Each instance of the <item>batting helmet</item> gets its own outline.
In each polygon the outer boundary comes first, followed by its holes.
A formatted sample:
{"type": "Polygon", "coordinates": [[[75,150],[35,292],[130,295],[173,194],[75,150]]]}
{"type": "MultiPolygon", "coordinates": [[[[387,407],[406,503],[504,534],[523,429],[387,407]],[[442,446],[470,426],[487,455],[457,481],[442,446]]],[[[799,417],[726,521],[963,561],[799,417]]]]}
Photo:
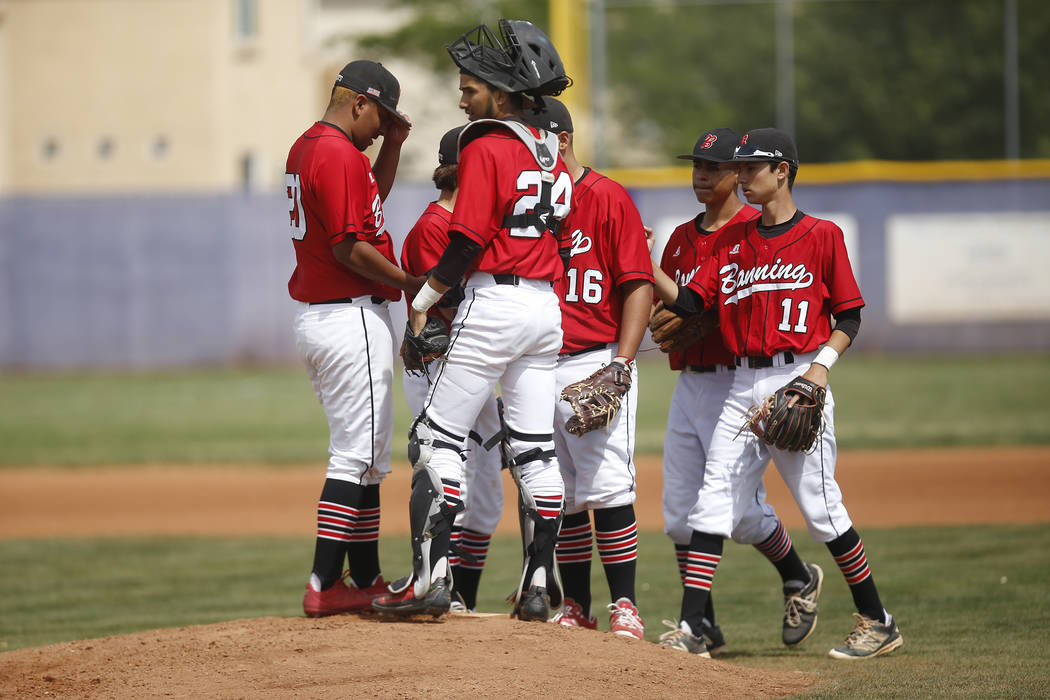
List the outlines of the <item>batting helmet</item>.
{"type": "Polygon", "coordinates": [[[477,26],[446,47],[455,64],[462,70],[501,90],[512,93],[522,92],[532,96],[557,95],[571,84],[555,47],[543,32],[528,21],[499,19],[499,25],[502,42],[484,23],[477,26]]]}

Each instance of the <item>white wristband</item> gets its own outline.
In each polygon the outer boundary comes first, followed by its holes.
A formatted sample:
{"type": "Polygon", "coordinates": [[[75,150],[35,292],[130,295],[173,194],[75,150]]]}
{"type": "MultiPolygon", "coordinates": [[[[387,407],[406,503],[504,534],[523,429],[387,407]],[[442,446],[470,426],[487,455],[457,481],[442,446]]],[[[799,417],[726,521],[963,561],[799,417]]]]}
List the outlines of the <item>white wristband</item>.
{"type": "Polygon", "coordinates": [[[835,349],[825,345],[819,350],[812,363],[821,365],[830,370],[839,357],[840,355],[835,349]]]}
{"type": "Polygon", "coordinates": [[[424,313],[428,311],[435,303],[441,299],[443,293],[438,291],[429,285],[429,277],[428,281],[424,283],[420,290],[415,296],[412,303],[412,307],[416,312],[424,313]]]}

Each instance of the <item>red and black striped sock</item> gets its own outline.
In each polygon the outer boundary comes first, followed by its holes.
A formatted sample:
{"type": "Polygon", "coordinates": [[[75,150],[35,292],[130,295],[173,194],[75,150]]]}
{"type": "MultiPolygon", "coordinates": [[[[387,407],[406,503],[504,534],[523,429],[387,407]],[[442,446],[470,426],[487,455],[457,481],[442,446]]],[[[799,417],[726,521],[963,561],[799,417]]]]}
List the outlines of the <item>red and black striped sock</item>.
{"type": "MultiPolygon", "coordinates": [[[[686,569],[688,558],[689,545],[683,545],[675,544],[675,553],[681,582],[684,588],[685,581],[686,569]]],[[[713,597],[709,592],[706,606],[705,607],[704,617],[713,625],[715,624],[715,615],[713,603],[713,597]]]]}
{"type": "Polygon", "coordinates": [[[558,567],[566,597],[570,598],[580,605],[585,616],[589,617],[591,600],[590,581],[593,541],[589,512],[585,510],[578,513],[570,514],[564,516],[558,538],[556,550],[558,567]]]}
{"type": "Polygon", "coordinates": [[[797,581],[808,582],[810,578],[809,573],[793,546],[792,541],[782,522],[778,519],[776,528],[772,534],[762,542],[754,545],[775,567],[784,582],[793,580],[797,581]]]}
{"type": "Polygon", "coordinates": [[[472,610],[476,608],[477,595],[480,579],[485,563],[492,536],[469,529],[461,529],[460,546],[464,553],[470,555],[474,560],[461,559],[453,569],[454,590],[461,595],[467,608],[472,610]]]}
{"type": "Polygon", "coordinates": [[[378,484],[363,487],[359,509],[348,546],[348,553],[352,581],[360,588],[365,588],[373,584],[380,574],[380,566],[378,548],[381,515],[380,500],[380,488],[378,484]]]}
{"type": "Polygon", "coordinates": [[[681,620],[688,624],[694,635],[699,636],[703,619],[707,610],[714,575],[721,558],[723,550],[723,537],[694,531],[692,536],[687,555],[686,574],[684,585],[681,612],[681,620]]]}
{"type": "Polygon", "coordinates": [[[852,527],[846,532],[826,545],[839,567],[848,584],[858,612],[871,619],[884,621],[884,610],[867,559],[865,550],[859,534],[852,527]]]}
{"type": "Polygon", "coordinates": [[[317,507],[317,525],[313,566],[312,571],[320,580],[321,591],[330,587],[341,577],[351,536],[362,498],[362,487],[358,484],[335,479],[326,479],[317,507]]]}
{"type": "Polygon", "coordinates": [[[612,602],[624,597],[636,604],[635,588],[638,544],[637,525],[633,504],[610,508],[594,510],[594,524],[596,544],[607,580],[612,602]]]}

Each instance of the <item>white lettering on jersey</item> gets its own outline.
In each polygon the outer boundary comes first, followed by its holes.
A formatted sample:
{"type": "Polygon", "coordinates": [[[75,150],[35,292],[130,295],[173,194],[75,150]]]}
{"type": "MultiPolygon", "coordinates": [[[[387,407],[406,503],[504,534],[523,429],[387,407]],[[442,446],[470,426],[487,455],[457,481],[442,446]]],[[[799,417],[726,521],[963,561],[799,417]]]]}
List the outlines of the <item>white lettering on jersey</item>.
{"type": "Polygon", "coordinates": [[[813,282],[813,274],[807,270],[805,264],[782,263],[782,258],[777,258],[773,263],[741,270],[737,263],[729,263],[718,270],[721,277],[721,291],[726,297],[725,304],[735,303],[757,292],[780,290],[792,290],[810,287],[813,282]]]}
{"type": "Polygon", "coordinates": [[[572,243],[572,248],[570,253],[570,257],[587,252],[592,249],[592,239],[584,234],[581,229],[576,229],[571,233],[572,243]]]}
{"type": "Polygon", "coordinates": [[[685,286],[690,282],[698,271],[700,267],[697,267],[685,273],[679,270],[675,270],[675,283],[679,286],[685,286]]]}
{"type": "Polygon", "coordinates": [[[733,247],[730,252],[731,255],[739,254],[740,246],[739,242],[733,246],[733,247]]]}

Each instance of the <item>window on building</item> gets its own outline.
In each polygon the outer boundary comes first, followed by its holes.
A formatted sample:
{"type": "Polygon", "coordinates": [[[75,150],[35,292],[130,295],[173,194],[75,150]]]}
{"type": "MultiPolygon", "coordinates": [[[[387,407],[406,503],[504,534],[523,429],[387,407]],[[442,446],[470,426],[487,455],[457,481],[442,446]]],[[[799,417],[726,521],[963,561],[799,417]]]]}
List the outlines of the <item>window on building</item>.
{"type": "Polygon", "coordinates": [[[245,192],[253,192],[258,191],[264,186],[263,182],[262,157],[257,152],[251,151],[247,151],[241,155],[239,162],[239,173],[241,190],[245,192]]]}
{"type": "Polygon", "coordinates": [[[242,41],[249,41],[253,40],[258,36],[259,30],[259,21],[258,4],[257,0],[233,0],[234,8],[234,28],[236,37],[242,41]]]}
{"type": "Polygon", "coordinates": [[[157,134],[152,140],[149,145],[148,151],[150,158],[156,161],[160,161],[166,159],[170,151],[170,143],[167,137],[162,134],[157,134]]]}
{"type": "Polygon", "coordinates": [[[58,159],[61,154],[61,145],[57,138],[49,136],[43,139],[40,146],[40,157],[45,162],[52,162],[58,159]]]}
{"type": "Polygon", "coordinates": [[[96,148],[96,155],[102,160],[108,160],[114,155],[116,148],[116,144],[112,137],[104,136],[98,141],[96,148]]]}

